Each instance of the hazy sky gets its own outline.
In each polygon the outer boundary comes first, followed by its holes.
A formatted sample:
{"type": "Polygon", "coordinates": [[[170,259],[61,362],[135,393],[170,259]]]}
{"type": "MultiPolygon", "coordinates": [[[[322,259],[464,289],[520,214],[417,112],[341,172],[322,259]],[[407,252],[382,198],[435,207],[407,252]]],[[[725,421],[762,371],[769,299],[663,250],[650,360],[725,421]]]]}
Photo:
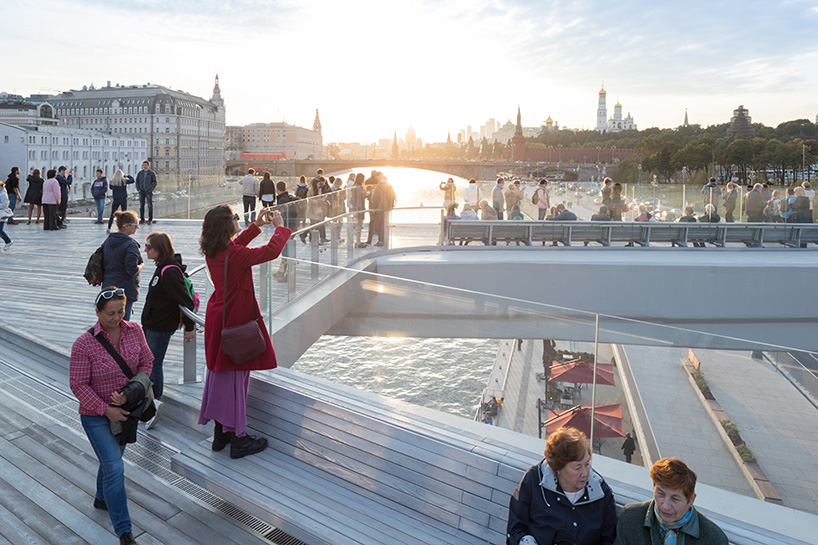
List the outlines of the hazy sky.
{"type": "Polygon", "coordinates": [[[818,0],[688,2],[516,0],[313,0],[1,0],[0,90],[24,95],[80,88],[84,85],[155,83],[209,98],[215,73],[219,74],[229,125],[282,120],[310,128],[318,107],[325,141],[373,141],[405,133],[410,124],[424,141],[442,141],[470,123],[475,130],[491,116],[502,123],[515,117],[518,103],[526,126],[540,126],[549,115],[563,126],[591,128],[596,124],[597,94],[604,80],[610,115],[617,98],[641,128],[678,126],[687,107],[691,124],[725,123],[739,104],[746,106],[754,120],[772,126],[795,118],[815,119],[818,109],[818,0]]]}

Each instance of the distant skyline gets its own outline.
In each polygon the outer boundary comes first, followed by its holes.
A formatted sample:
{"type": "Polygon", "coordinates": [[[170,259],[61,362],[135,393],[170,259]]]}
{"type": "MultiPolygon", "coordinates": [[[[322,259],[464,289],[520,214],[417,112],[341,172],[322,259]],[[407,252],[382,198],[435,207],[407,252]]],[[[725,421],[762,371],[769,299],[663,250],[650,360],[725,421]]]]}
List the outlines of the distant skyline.
{"type": "Polygon", "coordinates": [[[540,0],[346,1],[184,0],[168,3],[157,0],[5,0],[0,7],[3,23],[0,48],[4,53],[0,90],[15,94],[54,93],[89,85],[154,83],[208,98],[218,72],[229,125],[281,121],[312,128],[316,108],[320,111],[324,142],[372,142],[398,134],[402,139],[410,125],[424,142],[441,142],[471,124],[475,131],[490,118],[514,122],[519,103],[525,126],[540,126],[549,115],[564,128],[593,128],[596,123],[597,94],[604,80],[610,117],[618,100],[641,129],[682,125],[687,107],[690,124],[725,124],[739,104],[745,106],[754,120],[771,126],[800,117],[814,121],[818,110],[818,39],[818,0],[814,0],[664,3],[630,0],[617,2],[540,0]]]}

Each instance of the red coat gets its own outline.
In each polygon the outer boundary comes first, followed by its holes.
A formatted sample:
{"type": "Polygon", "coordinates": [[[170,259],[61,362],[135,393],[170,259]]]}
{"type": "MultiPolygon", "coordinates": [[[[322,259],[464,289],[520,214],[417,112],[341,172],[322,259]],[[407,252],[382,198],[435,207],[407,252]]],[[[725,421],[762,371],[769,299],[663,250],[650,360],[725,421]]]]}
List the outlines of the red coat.
{"type": "Polygon", "coordinates": [[[214,290],[209,299],[206,311],[204,340],[207,369],[216,372],[236,370],[261,370],[276,368],[276,359],[266,326],[263,321],[253,290],[252,266],[273,260],[279,256],[292,233],[290,229],[283,227],[278,227],[266,245],[248,249],[247,244],[262,232],[259,227],[253,223],[236,237],[229,245],[230,254],[229,258],[227,287],[230,298],[225,324],[226,327],[243,324],[257,317],[267,344],[266,351],[241,365],[236,365],[220,350],[224,296],[224,267],[227,249],[220,252],[213,258],[206,257],[206,263],[214,285],[214,290]]]}

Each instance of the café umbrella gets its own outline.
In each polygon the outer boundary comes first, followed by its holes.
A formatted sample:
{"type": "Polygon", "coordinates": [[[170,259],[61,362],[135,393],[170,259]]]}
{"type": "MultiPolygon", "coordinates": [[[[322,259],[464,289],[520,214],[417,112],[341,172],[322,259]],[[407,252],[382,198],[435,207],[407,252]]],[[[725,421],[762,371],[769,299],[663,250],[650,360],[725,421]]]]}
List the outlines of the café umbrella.
{"type": "MultiPolygon", "coordinates": [[[[553,382],[566,382],[588,384],[594,383],[594,363],[590,361],[577,361],[561,364],[552,365],[549,380],[553,382]]],[[[597,363],[596,380],[596,384],[614,386],[614,369],[612,364],[607,364],[597,363]]]]}
{"type": "Polygon", "coordinates": [[[546,437],[561,427],[574,427],[591,437],[591,421],[593,408],[594,431],[592,437],[601,438],[624,437],[621,412],[621,404],[612,404],[593,407],[576,406],[556,415],[545,422],[546,437]]]}

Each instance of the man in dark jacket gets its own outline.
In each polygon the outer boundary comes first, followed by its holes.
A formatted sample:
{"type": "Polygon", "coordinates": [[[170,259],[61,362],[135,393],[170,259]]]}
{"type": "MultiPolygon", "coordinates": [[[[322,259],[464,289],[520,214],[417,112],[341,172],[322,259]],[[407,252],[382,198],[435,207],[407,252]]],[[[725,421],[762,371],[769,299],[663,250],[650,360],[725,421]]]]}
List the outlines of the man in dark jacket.
{"type": "Polygon", "coordinates": [[[725,211],[725,222],[734,222],[733,212],[735,211],[736,204],[737,202],[738,192],[736,184],[732,182],[728,182],[723,196],[725,211]]]}
{"type": "Polygon", "coordinates": [[[753,187],[753,189],[744,196],[744,207],[748,222],[764,222],[764,216],[763,211],[766,205],[762,193],[762,184],[756,183],[753,187]]]}
{"type": "Polygon", "coordinates": [[[557,214],[551,218],[546,218],[547,221],[576,221],[577,217],[574,213],[566,209],[564,205],[561,202],[556,208],[557,214]]]}
{"type": "Polygon", "coordinates": [[[719,201],[721,197],[721,191],[717,185],[715,177],[711,177],[706,185],[702,189],[702,205],[713,204],[717,212],[719,205],[719,201]]]}
{"type": "Polygon", "coordinates": [[[56,178],[60,187],[61,197],[58,214],[57,223],[59,229],[67,229],[66,220],[67,206],[70,188],[73,182],[73,168],[69,172],[66,166],[59,166],[56,178]]]}
{"type": "Polygon", "coordinates": [[[378,242],[374,246],[384,246],[385,238],[385,226],[389,219],[390,214],[395,205],[396,195],[392,186],[387,182],[386,178],[382,173],[378,172],[379,181],[372,191],[371,204],[371,209],[377,212],[370,211],[370,216],[369,233],[367,243],[371,242],[371,235],[378,235],[378,242]]]}
{"type": "Polygon", "coordinates": [[[138,173],[136,179],[136,187],[139,193],[140,207],[140,224],[145,223],[145,205],[147,200],[148,210],[148,217],[147,224],[153,224],[153,201],[152,203],[153,192],[157,185],[157,179],[155,173],[150,168],[150,161],[145,160],[142,165],[143,170],[138,173]]]}
{"type": "Polygon", "coordinates": [[[108,185],[107,178],[103,174],[103,169],[96,169],[96,180],[92,183],[91,188],[92,196],[95,200],[96,206],[97,220],[93,223],[102,224],[104,223],[103,218],[105,204],[105,200],[107,195],[108,185]]]}
{"type": "Polygon", "coordinates": [[[684,543],[684,545],[728,545],[728,540],[723,531],[709,519],[697,511],[693,505],[696,497],[695,488],[697,476],[685,463],[676,458],[665,458],[656,462],[650,471],[654,489],[654,499],[647,502],[629,504],[625,506],[619,517],[614,545],[661,545],[665,543],[684,543]]]}

